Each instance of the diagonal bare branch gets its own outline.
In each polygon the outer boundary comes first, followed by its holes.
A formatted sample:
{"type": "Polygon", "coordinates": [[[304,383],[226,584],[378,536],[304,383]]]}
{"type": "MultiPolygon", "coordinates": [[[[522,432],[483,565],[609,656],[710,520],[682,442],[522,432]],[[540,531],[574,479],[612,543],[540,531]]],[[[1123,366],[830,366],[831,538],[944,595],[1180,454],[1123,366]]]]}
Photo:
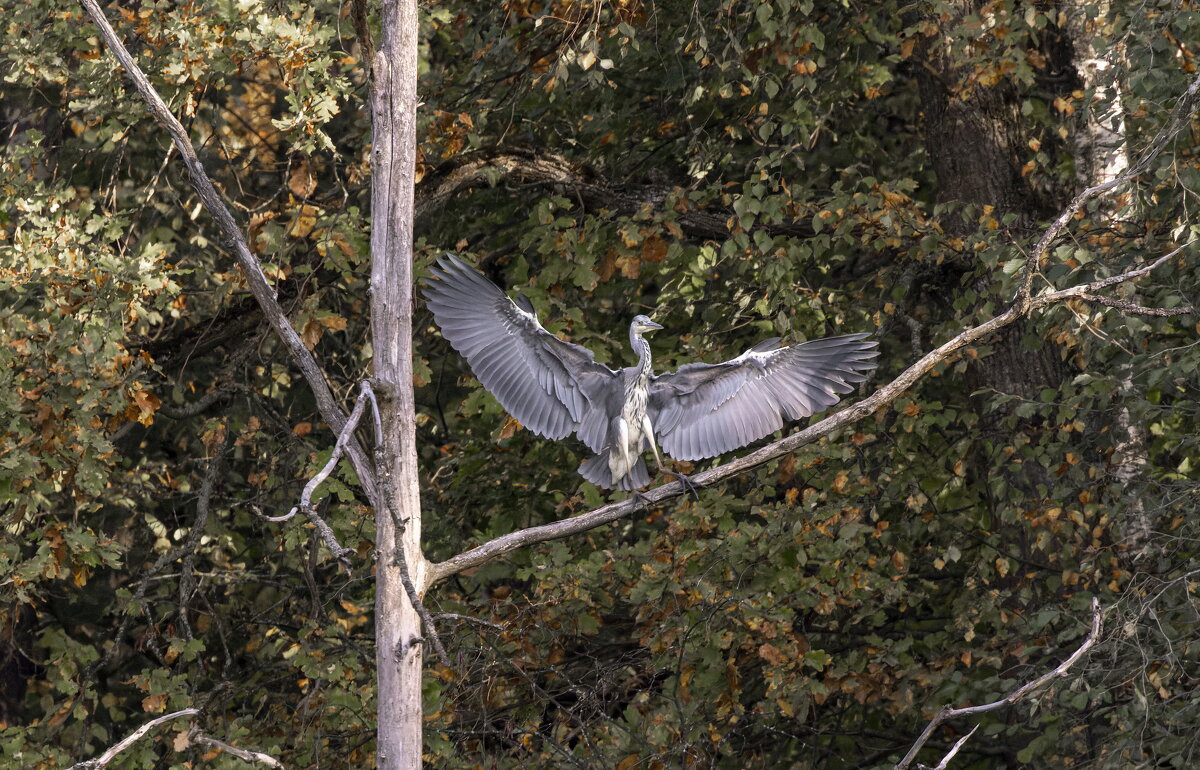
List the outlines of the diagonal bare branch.
{"type": "Polygon", "coordinates": [[[158,717],[147,722],[142,725],[116,744],[110,747],[97,759],[83,761],[71,766],[68,770],[101,770],[111,763],[116,756],[127,749],[157,725],[177,718],[194,716],[200,713],[199,709],[188,708],[158,717]]]}
{"type": "Polygon", "coordinates": [[[262,752],[239,748],[214,738],[204,735],[200,730],[193,728],[188,737],[191,741],[209,746],[237,757],[249,763],[262,765],[279,770],[283,770],[284,766],[280,761],[269,755],[262,752]]]}
{"type": "MultiPolygon", "coordinates": [[[[95,24],[109,49],[119,61],[141,95],[154,119],[169,133],[186,166],[193,186],[210,215],[216,223],[222,238],[233,250],[250,290],[275,333],[283,343],[289,355],[311,388],[322,417],[336,433],[340,433],[348,418],[338,405],[319,365],[287,318],[257,258],[250,249],[245,235],[208,176],[183,126],[170,110],[118,36],[95,0],[79,0],[95,24]]],[[[368,498],[375,504],[377,496],[374,474],[367,455],[357,441],[351,438],[347,450],[368,498]]]]}

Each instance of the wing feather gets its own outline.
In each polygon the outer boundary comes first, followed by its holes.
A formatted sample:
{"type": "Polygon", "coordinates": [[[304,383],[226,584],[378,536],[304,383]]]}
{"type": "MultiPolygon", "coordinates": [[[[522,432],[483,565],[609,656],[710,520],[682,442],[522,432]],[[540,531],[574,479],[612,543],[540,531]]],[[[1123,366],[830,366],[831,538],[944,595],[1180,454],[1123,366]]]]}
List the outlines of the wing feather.
{"type": "Polygon", "coordinates": [[[816,340],[788,347],[780,347],[777,339],[766,340],[735,359],[719,364],[689,364],[672,373],[652,378],[649,409],[660,447],[674,458],[685,460],[705,459],[747,445],[782,428],[787,421],[805,418],[837,403],[841,396],[866,379],[876,366],[877,341],[866,339],[868,334],[852,334],[816,340]]]}
{"type": "MultiPolygon", "coordinates": [[[[524,310],[485,277],[457,256],[446,254],[431,270],[432,280],[425,280],[422,291],[444,337],[467,361],[476,377],[510,414],[537,435],[558,440],[580,429],[581,422],[603,407],[600,402],[611,387],[619,387],[618,373],[594,361],[593,353],[585,348],[563,341],[546,331],[533,313],[524,310]]],[[[600,451],[607,442],[607,429],[601,430],[581,431],[580,436],[593,451],[600,451]]]]}

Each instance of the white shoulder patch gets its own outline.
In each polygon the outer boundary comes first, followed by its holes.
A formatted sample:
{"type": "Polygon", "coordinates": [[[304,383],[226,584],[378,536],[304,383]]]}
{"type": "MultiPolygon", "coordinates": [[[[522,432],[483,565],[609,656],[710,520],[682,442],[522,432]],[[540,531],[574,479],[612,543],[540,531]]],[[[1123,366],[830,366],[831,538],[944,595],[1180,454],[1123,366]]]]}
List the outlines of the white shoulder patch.
{"type": "Polygon", "coordinates": [[[730,362],[732,363],[750,363],[760,368],[765,368],[770,361],[783,350],[787,348],[781,348],[775,350],[763,352],[757,352],[752,349],[745,352],[730,362]]]}

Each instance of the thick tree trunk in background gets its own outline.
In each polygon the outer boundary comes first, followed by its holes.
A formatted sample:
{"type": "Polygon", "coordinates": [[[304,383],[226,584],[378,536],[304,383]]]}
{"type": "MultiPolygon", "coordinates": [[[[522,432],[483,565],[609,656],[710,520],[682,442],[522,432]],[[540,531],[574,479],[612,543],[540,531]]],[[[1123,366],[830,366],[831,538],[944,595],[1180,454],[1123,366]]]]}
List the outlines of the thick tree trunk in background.
{"type": "Polygon", "coordinates": [[[378,689],[377,732],[378,767],[393,770],[420,768],[422,759],[422,652],[420,620],[403,587],[400,564],[406,563],[417,592],[423,592],[426,564],[420,548],[421,523],[416,451],[411,351],[413,186],[416,149],[415,129],[418,19],[415,0],[384,0],[382,7],[382,42],[376,57],[371,96],[373,134],[371,315],[374,374],[380,394],[384,436],[381,466],[377,470],[388,505],[376,509],[376,628],[378,689]]]}
{"type": "MultiPolygon", "coordinates": [[[[994,86],[969,85],[965,65],[955,60],[956,53],[939,48],[940,39],[928,41],[925,48],[926,66],[918,77],[927,151],[938,180],[938,202],[971,205],[974,213],[943,219],[946,232],[953,236],[976,232],[983,206],[994,206],[992,216],[1017,215],[1011,227],[1014,240],[1020,242],[1037,222],[1053,217],[1070,198],[1072,190],[1054,190],[1032,183],[1032,175],[1022,174],[1022,167],[1029,154],[1029,140],[1017,93],[1004,81],[994,86]]],[[[971,363],[965,377],[971,390],[986,388],[1035,400],[1044,388],[1057,388],[1070,373],[1058,346],[1045,341],[1030,350],[1021,343],[1029,327],[1023,320],[1004,330],[992,343],[993,353],[971,363]]],[[[1069,91],[1077,85],[1070,69],[1071,52],[1063,39],[1046,34],[1048,68],[1059,70],[1053,88],[1069,91]]],[[[1036,495],[1037,477],[1028,470],[1008,482],[1031,496],[1036,495]]],[[[962,15],[981,12],[982,2],[962,0],[954,4],[962,15]]],[[[1006,412],[981,410],[981,425],[994,425],[1006,412]]],[[[990,293],[990,287],[982,284],[975,287],[983,297],[990,293]]],[[[963,264],[963,270],[972,271],[975,265],[963,264]]]]}

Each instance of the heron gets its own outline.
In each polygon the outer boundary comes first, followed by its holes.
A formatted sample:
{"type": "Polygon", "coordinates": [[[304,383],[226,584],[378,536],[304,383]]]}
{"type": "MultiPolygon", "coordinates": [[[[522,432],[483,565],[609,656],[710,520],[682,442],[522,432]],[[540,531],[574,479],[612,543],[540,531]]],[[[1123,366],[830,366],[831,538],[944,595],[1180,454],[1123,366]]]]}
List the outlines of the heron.
{"type": "Polygon", "coordinates": [[[463,259],[449,253],[437,261],[423,287],[424,297],[444,337],[466,360],[478,380],[520,424],[540,436],[557,441],[573,434],[594,454],[583,462],[578,472],[595,486],[637,492],[651,483],[643,452],[651,449],[659,470],[690,485],[687,477],[664,466],[660,449],[675,460],[704,460],[743,447],[781,429],[787,422],[805,418],[832,406],[866,379],[876,366],[877,343],[864,333],[848,334],[784,346],[777,337],[762,341],[737,357],[718,364],[689,363],[670,373],[654,374],[647,334],[664,328],[645,315],[635,315],[629,327],[629,342],[638,359],[636,365],[615,370],[596,362],[591,350],[558,338],[543,327],[527,297],[513,299],[463,259]]]}

